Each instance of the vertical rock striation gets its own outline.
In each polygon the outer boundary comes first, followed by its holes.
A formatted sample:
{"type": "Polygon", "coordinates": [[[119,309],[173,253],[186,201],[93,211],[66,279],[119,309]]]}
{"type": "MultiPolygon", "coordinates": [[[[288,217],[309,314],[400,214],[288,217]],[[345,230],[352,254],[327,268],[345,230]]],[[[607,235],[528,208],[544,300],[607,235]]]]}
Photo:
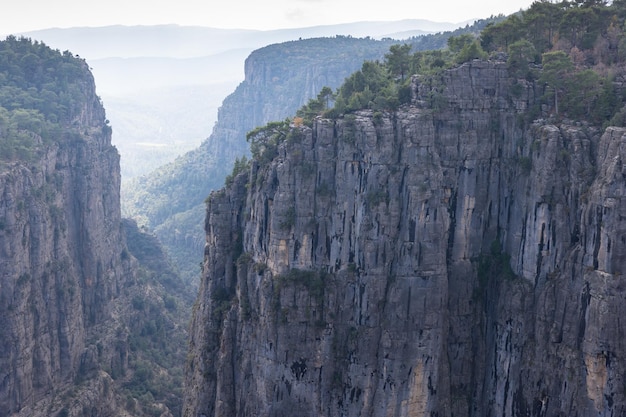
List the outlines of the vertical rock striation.
{"type": "MultiPolygon", "coordinates": [[[[0,416],[15,415],[50,415],[51,410],[58,410],[60,403],[52,404],[50,394],[66,388],[97,367],[97,361],[107,354],[120,356],[118,352],[96,352],[93,330],[110,316],[110,301],[119,295],[121,286],[130,274],[130,261],[121,254],[125,245],[121,231],[119,197],[120,178],[118,153],[111,144],[111,130],[105,123],[104,109],[95,93],[93,78],[88,76],[89,83],[80,84],[82,94],[90,99],[78,104],[75,114],[61,140],[53,142],[40,141],[40,156],[32,162],[16,161],[8,162],[0,168],[0,416]]],[[[104,387],[108,381],[97,380],[99,401],[91,401],[92,415],[107,415],[105,409],[114,409],[114,402],[104,387]]]]}
{"type": "Polygon", "coordinates": [[[413,79],[413,103],[389,115],[364,111],[336,120],[317,119],[312,128],[295,128],[271,164],[254,165],[247,175],[239,175],[230,187],[213,193],[207,203],[204,273],[192,323],[184,416],[580,416],[614,416],[626,413],[624,327],[620,319],[624,295],[621,274],[625,264],[624,161],[626,130],[617,127],[602,131],[580,123],[528,122],[538,86],[510,78],[504,63],[474,61],[444,73],[439,80],[413,79]]]}

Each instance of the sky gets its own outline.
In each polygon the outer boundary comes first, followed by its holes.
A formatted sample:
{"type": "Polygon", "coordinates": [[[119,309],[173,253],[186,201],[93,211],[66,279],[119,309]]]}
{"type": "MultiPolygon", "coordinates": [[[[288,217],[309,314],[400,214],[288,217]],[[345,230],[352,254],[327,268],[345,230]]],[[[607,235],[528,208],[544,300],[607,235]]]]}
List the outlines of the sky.
{"type": "Polygon", "coordinates": [[[3,2],[0,18],[0,34],[18,33],[54,27],[62,28],[92,26],[173,24],[211,27],[267,30],[286,28],[293,28],[363,21],[390,21],[406,19],[423,19],[439,22],[459,23],[502,13],[509,14],[529,7],[533,0],[334,0],[134,0],[8,0],[3,2]]]}

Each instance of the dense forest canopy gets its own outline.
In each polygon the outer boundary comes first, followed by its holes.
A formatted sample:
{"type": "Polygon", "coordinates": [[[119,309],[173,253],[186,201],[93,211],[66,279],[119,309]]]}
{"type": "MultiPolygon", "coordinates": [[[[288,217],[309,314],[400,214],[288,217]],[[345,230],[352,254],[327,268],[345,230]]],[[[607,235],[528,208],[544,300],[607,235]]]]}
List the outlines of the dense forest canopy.
{"type": "Polygon", "coordinates": [[[482,25],[483,29],[477,35],[469,31],[447,38],[447,48],[427,51],[414,51],[411,42],[391,47],[383,62],[365,62],[361,70],[351,75],[337,91],[312,100],[297,113],[306,121],[321,113],[327,117],[336,117],[358,109],[393,110],[410,100],[409,73],[433,77],[445,69],[475,59],[486,59],[490,57],[506,58],[512,75],[520,80],[535,81],[542,87],[542,103],[551,107],[552,115],[590,122],[599,125],[623,125],[626,119],[626,112],[622,110],[624,103],[623,87],[626,71],[623,65],[626,61],[626,0],[618,0],[611,3],[599,0],[582,0],[553,3],[545,0],[534,2],[528,10],[482,25]]]}
{"type": "Polygon", "coordinates": [[[9,160],[14,158],[29,159],[41,140],[58,140],[63,135],[71,135],[72,125],[86,99],[87,90],[83,86],[92,82],[91,75],[84,60],[66,51],[62,53],[47,46],[43,43],[22,37],[9,36],[4,41],[0,41],[0,160],[9,160]]]}
{"type": "Polygon", "coordinates": [[[551,105],[554,115],[587,121],[599,125],[624,125],[625,117],[623,109],[624,101],[623,85],[626,72],[624,65],[626,61],[626,0],[616,0],[611,3],[601,0],[579,0],[554,3],[545,0],[534,2],[529,9],[522,13],[510,16],[501,23],[487,26],[480,36],[481,47],[488,53],[509,52],[508,62],[513,73],[519,77],[538,81],[545,86],[544,103],[551,105]],[[541,71],[536,70],[534,64],[541,64],[541,71]]]}

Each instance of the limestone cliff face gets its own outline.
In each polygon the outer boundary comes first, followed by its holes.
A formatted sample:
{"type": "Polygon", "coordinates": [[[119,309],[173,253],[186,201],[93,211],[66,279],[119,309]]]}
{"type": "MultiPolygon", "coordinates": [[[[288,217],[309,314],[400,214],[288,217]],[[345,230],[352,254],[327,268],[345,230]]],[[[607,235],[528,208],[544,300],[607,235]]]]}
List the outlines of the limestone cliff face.
{"type": "MultiPolygon", "coordinates": [[[[106,355],[119,357],[119,353],[108,346],[96,353],[92,331],[110,315],[110,301],[119,295],[121,285],[129,276],[129,259],[122,254],[124,243],[120,228],[119,188],[120,184],[119,157],[111,142],[110,129],[105,124],[104,110],[95,93],[92,78],[90,84],[83,85],[85,96],[92,99],[81,104],[72,123],[72,131],[58,142],[40,144],[41,156],[32,162],[13,161],[3,165],[0,172],[0,415],[50,415],[51,411],[59,409],[60,403],[50,404],[51,393],[74,383],[77,378],[95,370],[98,360],[104,360],[106,355]],[[41,401],[46,397],[48,401],[44,409],[41,401]]],[[[103,390],[103,380],[95,378],[97,403],[84,398],[93,409],[115,409],[115,403],[103,390]]],[[[107,415],[103,410],[91,415],[107,415]]]]}
{"type": "Polygon", "coordinates": [[[364,111],[337,121],[320,119],[283,144],[277,158],[238,177],[230,188],[214,192],[208,200],[204,273],[192,321],[184,416],[613,416],[626,414],[624,323],[622,268],[626,267],[625,179],[626,129],[610,128],[603,132],[586,125],[527,120],[528,109],[535,103],[536,86],[510,78],[504,63],[473,61],[445,73],[436,83],[414,78],[412,104],[390,115],[364,111]]]}

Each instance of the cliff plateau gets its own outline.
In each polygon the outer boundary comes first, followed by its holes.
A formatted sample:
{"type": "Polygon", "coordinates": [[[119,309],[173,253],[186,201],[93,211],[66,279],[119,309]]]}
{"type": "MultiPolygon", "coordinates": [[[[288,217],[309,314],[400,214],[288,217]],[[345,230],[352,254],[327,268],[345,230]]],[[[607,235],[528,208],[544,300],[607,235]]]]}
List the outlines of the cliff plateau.
{"type": "Polygon", "coordinates": [[[529,118],[541,86],[511,77],[504,62],[474,60],[445,72],[439,79],[413,78],[411,103],[392,113],[364,111],[333,120],[317,118],[312,127],[295,127],[279,148],[278,156],[266,164],[254,163],[227,188],[213,192],[208,200],[203,274],[192,320],[183,415],[188,417],[231,416],[616,416],[626,414],[626,374],[623,270],[626,265],[625,178],[626,128],[598,129],[583,123],[529,118]]]}

